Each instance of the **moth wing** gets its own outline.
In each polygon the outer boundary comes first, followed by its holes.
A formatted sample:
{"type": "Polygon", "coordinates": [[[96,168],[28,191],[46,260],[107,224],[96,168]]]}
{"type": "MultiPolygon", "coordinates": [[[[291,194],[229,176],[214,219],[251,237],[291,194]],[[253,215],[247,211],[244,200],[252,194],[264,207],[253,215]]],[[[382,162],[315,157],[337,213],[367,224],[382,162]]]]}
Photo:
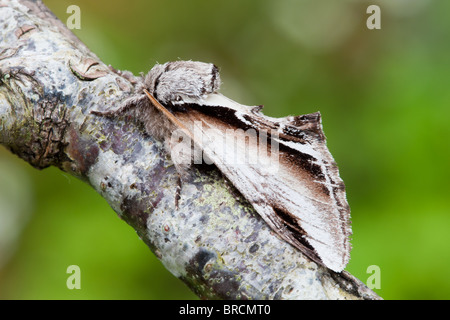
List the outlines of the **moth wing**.
{"type": "Polygon", "coordinates": [[[346,200],[344,184],[339,176],[338,169],[326,145],[319,113],[278,119],[264,116],[258,112],[260,108],[241,105],[219,94],[213,94],[196,103],[191,102],[189,112],[179,112],[174,115],[193,133],[195,142],[200,145],[205,154],[234,185],[253,206],[262,217],[279,236],[300,250],[313,260],[320,263],[337,272],[342,271],[348,262],[350,254],[350,246],[349,237],[351,233],[349,207],[346,200]]]}

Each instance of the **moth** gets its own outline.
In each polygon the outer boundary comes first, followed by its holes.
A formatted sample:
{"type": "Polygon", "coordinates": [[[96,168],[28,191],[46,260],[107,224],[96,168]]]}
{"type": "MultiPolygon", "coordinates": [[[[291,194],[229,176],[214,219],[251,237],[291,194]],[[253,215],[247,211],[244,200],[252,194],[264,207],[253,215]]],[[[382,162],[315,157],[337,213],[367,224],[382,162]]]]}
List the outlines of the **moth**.
{"type": "Polygon", "coordinates": [[[134,95],[124,101],[118,109],[94,114],[110,116],[133,110],[135,118],[142,122],[147,133],[157,139],[163,140],[181,177],[185,176],[191,165],[204,161],[212,162],[250,203],[276,234],[299,250],[312,260],[336,272],[341,272],[349,262],[351,246],[350,210],[346,199],[345,186],[339,175],[338,168],[327,147],[319,112],[298,116],[279,118],[268,117],[261,112],[262,106],[246,106],[229,99],[218,92],[221,83],[218,69],[214,64],[191,61],[177,61],[156,65],[138,81],[134,95]]]}

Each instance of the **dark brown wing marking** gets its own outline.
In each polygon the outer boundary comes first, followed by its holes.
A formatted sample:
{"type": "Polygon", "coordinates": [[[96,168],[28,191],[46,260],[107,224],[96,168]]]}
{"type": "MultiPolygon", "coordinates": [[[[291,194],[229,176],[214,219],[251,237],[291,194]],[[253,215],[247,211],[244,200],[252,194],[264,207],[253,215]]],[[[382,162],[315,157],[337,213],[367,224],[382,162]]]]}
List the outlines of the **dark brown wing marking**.
{"type": "MultiPolygon", "coordinates": [[[[205,126],[204,133],[210,127],[222,132],[228,129],[254,129],[271,133],[276,132],[279,140],[280,170],[276,175],[263,175],[257,165],[239,166],[223,162],[218,150],[214,150],[214,143],[209,144],[204,150],[224,174],[253,205],[256,210],[277,233],[282,238],[303,252],[314,261],[319,262],[336,271],[342,271],[349,259],[350,245],[349,238],[351,231],[349,217],[349,207],[346,200],[344,184],[339,176],[338,169],[326,146],[325,136],[322,131],[319,113],[279,119],[274,119],[250,112],[246,113],[222,106],[208,106],[197,104],[184,105],[186,111],[173,113],[192,132],[195,121],[199,121],[205,126]],[[253,183],[259,177],[266,179],[260,183],[253,183]]],[[[221,136],[210,137],[212,141],[220,141],[221,136]]]]}

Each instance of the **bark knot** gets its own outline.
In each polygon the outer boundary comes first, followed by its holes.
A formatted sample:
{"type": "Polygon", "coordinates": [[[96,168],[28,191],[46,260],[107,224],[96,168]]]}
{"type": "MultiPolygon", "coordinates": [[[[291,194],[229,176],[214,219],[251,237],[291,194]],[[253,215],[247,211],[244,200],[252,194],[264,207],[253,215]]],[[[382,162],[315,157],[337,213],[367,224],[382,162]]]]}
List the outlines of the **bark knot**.
{"type": "Polygon", "coordinates": [[[34,116],[33,118],[37,127],[36,133],[30,141],[31,160],[30,162],[33,166],[41,169],[60,162],[64,146],[63,138],[68,124],[66,116],[66,106],[55,97],[41,99],[43,100],[34,106],[34,116]]]}

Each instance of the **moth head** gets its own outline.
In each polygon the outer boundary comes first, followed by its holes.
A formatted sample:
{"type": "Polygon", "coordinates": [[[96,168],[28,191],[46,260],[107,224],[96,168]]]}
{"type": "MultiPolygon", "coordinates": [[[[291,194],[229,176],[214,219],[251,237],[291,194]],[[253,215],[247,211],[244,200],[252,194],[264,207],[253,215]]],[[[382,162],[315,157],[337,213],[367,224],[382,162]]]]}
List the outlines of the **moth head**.
{"type": "Polygon", "coordinates": [[[198,100],[209,94],[216,92],[219,88],[221,83],[219,74],[219,70],[214,64],[192,61],[175,61],[162,64],[156,64],[148,73],[144,79],[144,88],[160,102],[165,105],[175,105],[198,100]]]}

